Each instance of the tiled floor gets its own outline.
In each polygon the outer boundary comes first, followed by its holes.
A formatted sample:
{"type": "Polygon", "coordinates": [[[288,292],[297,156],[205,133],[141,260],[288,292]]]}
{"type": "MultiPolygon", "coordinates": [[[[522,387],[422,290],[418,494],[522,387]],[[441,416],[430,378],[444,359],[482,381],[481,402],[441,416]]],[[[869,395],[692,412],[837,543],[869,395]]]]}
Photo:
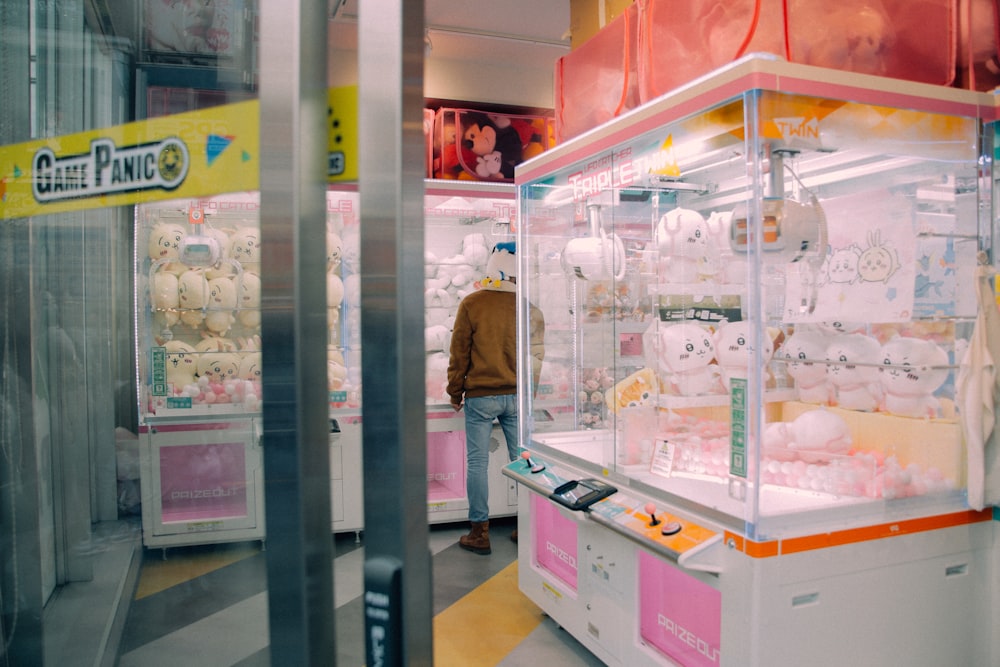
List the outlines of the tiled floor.
{"type": "MultiPolygon", "coordinates": [[[[153,667],[183,664],[189,667],[238,665],[242,667],[271,665],[267,631],[267,599],[264,554],[257,543],[169,549],[164,560],[161,550],[144,550],[135,597],[131,602],[120,645],[118,664],[122,667],[153,667]]],[[[432,526],[430,534],[434,584],[434,638],[435,666],[474,667],[478,665],[572,667],[603,664],[566,633],[560,629],[517,589],[516,545],[508,539],[514,526],[513,518],[491,521],[493,554],[484,557],[461,550],[455,543],[466,527],[458,525],[432,526]]],[[[334,571],[337,666],[360,667],[365,664],[361,594],[364,544],[355,544],[354,533],[334,536],[334,571]]]]}

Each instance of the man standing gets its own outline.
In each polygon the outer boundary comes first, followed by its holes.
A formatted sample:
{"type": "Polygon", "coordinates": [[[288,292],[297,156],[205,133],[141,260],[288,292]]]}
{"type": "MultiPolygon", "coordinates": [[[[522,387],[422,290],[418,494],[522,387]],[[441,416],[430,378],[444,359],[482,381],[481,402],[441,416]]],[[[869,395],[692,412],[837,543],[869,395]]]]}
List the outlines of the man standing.
{"type": "MultiPolygon", "coordinates": [[[[518,457],[517,337],[516,316],[517,312],[515,243],[498,243],[488,260],[486,276],[481,282],[481,289],[467,295],[459,305],[451,338],[447,391],[453,408],[459,412],[465,406],[465,428],[467,455],[467,488],[471,532],[458,540],[461,547],[479,554],[490,554],[488,499],[488,465],[490,436],[494,420],[498,421],[504,433],[510,461],[518,457]]],[[[537,387],[544,350],[544,319],[540,310],[529,305],[533,379],[532,388],[537,387]]]]}

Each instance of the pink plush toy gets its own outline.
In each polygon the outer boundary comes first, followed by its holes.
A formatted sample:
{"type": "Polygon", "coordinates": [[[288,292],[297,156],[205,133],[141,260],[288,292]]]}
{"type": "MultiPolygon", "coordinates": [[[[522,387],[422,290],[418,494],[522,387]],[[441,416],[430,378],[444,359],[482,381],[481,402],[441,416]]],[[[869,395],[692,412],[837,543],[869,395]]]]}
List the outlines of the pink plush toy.
{"type": "Polygon", "coordinates": [[[715,348],[708,330],[700,325],[692,322],[685,322],[665,326],[659,329],[656,351],[659,370],[672,393],[682,395],[698,395],[716,392],[720,373],[717,365],[713,361],[715,354],[715,348]]]}
{"type": "Polygon", "coordinates": [[[797,330],[783,343],[779,351],[781,356],[787,360],[786,369],[789,376],[793,378],[798,399],[804,402],[824,405],[829,404],[831,397],[831,386],[827,379],[827,367],[824,362],[829,339],[819,331],[797,330]]]}
{"type": "Polygon", "coordinates": [[[832,412],[821,408],[805,412],[790,422],[772,422],[765,427],[764,438],[764,452],[766,456],[779,460],[791,460],[797,458],[807,462],[828,461],[832,456],[848,454],[852,444],[852,437],[847,424],[844,419],[832,412]]]}
{"type": "Polygon", "coordinates": [[[933,418],[938,416],[941,402],[932,394],[946,381],[948,374],[948,354],[940,347],[931,341],[910,337],[896,336],[882,346],[884,365],[880,370],[880,379],[884,394],[884,408],[887,412],[908,417],[933,418]]]}
{"type": "Polygon", "coordinates": [[[873,411],[878,407],[881,397],[881,388],[879,384],[879,372],[882,361],[881,346],[875,338],[860,333],[836,335],[829,344],[826,351],[826,358],[830,363],[827,370],[829,379],[834,388],[836,404],[841,408],[863,411],[873,411]]]}

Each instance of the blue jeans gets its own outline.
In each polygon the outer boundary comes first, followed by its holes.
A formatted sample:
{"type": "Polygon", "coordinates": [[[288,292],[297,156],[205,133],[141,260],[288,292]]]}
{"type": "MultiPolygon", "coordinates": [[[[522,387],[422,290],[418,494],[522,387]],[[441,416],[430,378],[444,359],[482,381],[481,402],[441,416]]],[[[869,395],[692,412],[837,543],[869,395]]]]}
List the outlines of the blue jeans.
{"type": "Polygon", "coordinates": [[[490,438],[494,419],[498,421],[504,433],[507,447],[509,460],[514,461],[519,455],[518,432],[517,394],[465,398],[464,402],[466,447],[467,451],[467,475],[466,480],[469,505],[469,521],[474,522],[483,522],[489,519],[488,492],[488,471],[490,438]]]}

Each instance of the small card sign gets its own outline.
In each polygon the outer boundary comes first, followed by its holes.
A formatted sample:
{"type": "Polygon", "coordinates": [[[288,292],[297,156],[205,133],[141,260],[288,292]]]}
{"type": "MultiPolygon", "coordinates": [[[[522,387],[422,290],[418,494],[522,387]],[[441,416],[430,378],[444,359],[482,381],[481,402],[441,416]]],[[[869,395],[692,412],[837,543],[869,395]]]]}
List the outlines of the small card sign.
{"type": "Polygon", "coordinates": [[[663,438],[657,438],[654,443],[654,450],[651,465],[651,473],[667,477],[671,475],[674,459],[676,447],[670,440],[663,438]]]}

